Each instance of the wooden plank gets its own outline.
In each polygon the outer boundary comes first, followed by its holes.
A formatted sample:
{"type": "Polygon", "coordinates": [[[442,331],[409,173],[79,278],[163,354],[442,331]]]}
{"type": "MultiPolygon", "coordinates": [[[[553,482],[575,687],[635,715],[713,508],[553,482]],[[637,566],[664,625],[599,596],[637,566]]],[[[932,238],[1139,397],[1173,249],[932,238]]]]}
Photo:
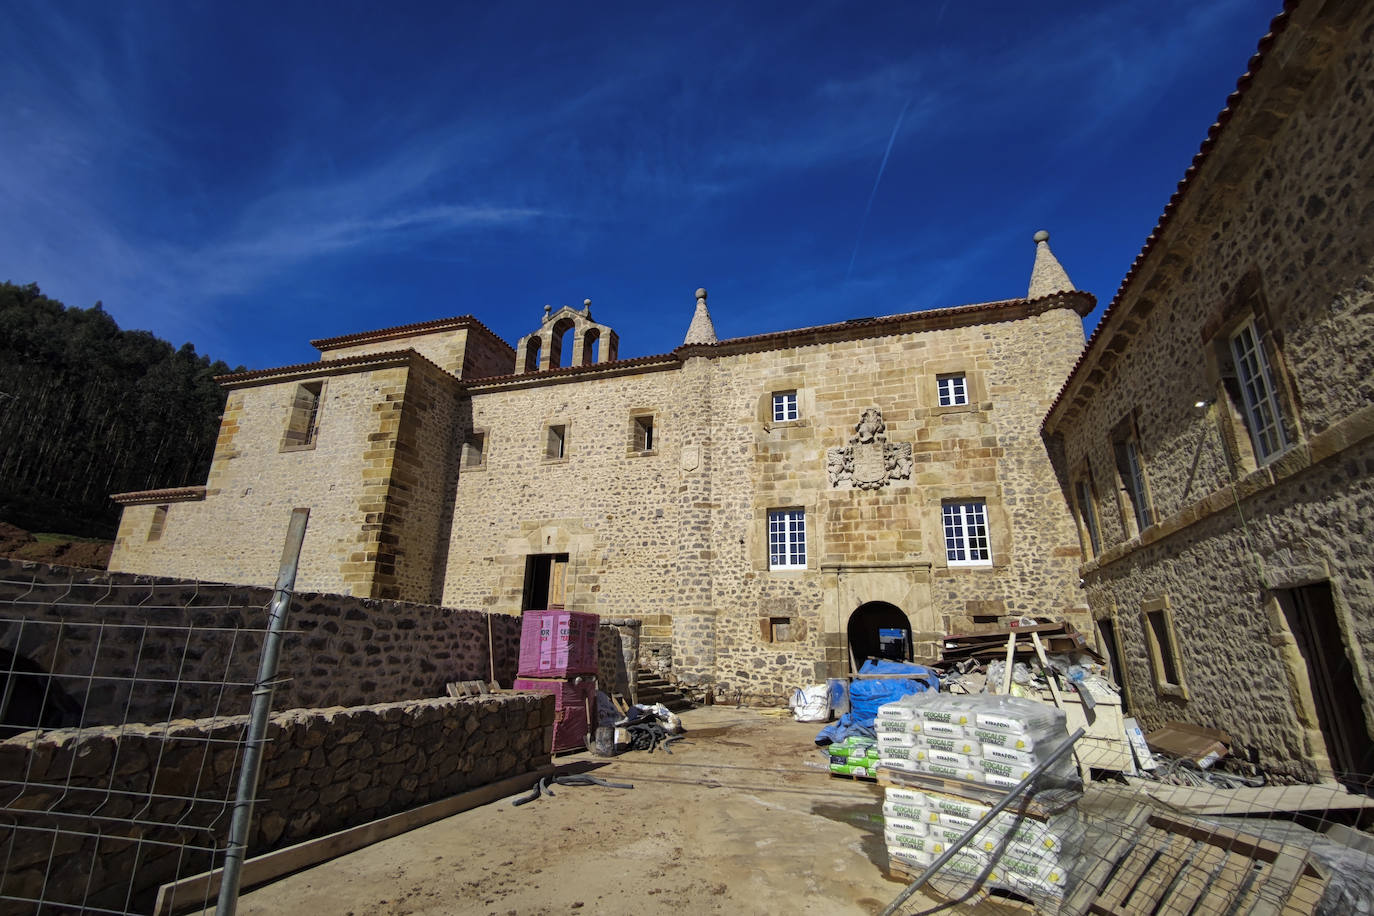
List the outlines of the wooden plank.
{"type": "Polygon", "coordinates": [[[1168,844],[1168,835],[1152,827],[1147,827],[1127,854],[1093,906],[1094,912],[1125,914],[1124,904],[1136,889],[1138,882],[1152,861],[1156,852],[1168,844]]]}
{"type": "Polygon", "coordinates": [[[1135,809],[1121,825],[1121,829],[1103,849],[1084,849],[1080,863],[1091,857],[1091,864],[1078,880],[1060,911],[1061,916],[1082,916],[1087,912],[1106,883],[1112,870],[1123,856],[1127,854],[1134,844],[1138,835],[1146,828],[1150,810],[1142,806],[1135,809]]]}
{"type": "Polygon", "coordinates": [[[1205,891],[1200,897],[1194,910],[1195,914],[1218,914],[1229,913],[1234,902],[1245,886],[1248,869],[1254,862],[1246,857],[1226,852],[1213,870],[1205,891]]]}
{"type": "Polygon", "coordinates": [[[1156,916],[1189,916],[1198,900],[1207,889],[1214,873],[1226,855],[1225,851],[1215,846],[1194,841],[1193,854],[1179,875],[1179,879],[1163,901],[1156,916]]]}
{"type": "Polygon", "coordinates": [[[1304,872],[1307,861],[1306,851],[1298,852],[1292,847],[1284,847],[1286,851],[1273,861],[1262,882],[1257,882],[1253,902],[1248,912],[1253,916],[1279,916],[1284,906],[1304,872]]]}
{"type": "Polygon", "coordinates": [[[1150,913],[1173,886],[1177,877],[1191,859],[1194,842],[1180,836],[1170,836],[1159,855],[1138,882],[1136,890],[1129,900],[1130,909],[1135,912],[1150,913]]]}
{"type": "Polygon", "coordinates": [[[1293,892],[1285,903],[1282,912],[1283,916],[1312,916],[1316,909],[1325,891],[1327,880],[1304,874],[1299,879],[1293,892]]]}
{"type": "MultiPolygon", "coordinates": [[[[241,886],[245,889],[345,854],[443,818],[528,790],[544,777],[585,771],[586,766],[561,767],[546,765],[535,770],[505,779],[406,811],[244,860],[241,872],[241,886]]],[[[160,886],[153,911],[156,916],[164,916],[202,906],[203,902],[217,898],[222,869],[217,869],[160,886]]]]}
{"type": "Polygon", "coordinates": [[[1242,890],[1236,897],[1234,908],[1231,912],[1239,916],[1248,916],[1254,912],[1268,916],[1278,913],[1276,909],[1269,911],[1261,890],[1268,880],[1272,865],[1258,861],[1253,861],[1242,884],[1242,890]]]}
{"type": "Polygon", "coordinates": [[[1374,809],[1374,798],[1351,794],[1341,788],[1329,786],[1271,786],[1225,790],[1199,789],[1148,782],[1132,783],[1147,794],[1163,803],[1191,814],[1222,815],[1262,815],[1280,813],[1374,809]]]}
{"type": "Polygon", "coordinates": [[[1151,826],[1173,833],[1177,833],[1224,848],[1245,857],[1265,862],[1271,862],[1286,851],[1281,844],[1233,829],[1206,823],[1191,818],[1155,812],[1149,818],[1151,826]]]}
{"type": "Polygon", "coordinates": [[[1017,632],[1011,632],[1007,639],[1005,659],[1004,672],[1000,693],[1009,695],[1012,681],[1012,671],[1014,656],[1016,650],[1017,632]]]}

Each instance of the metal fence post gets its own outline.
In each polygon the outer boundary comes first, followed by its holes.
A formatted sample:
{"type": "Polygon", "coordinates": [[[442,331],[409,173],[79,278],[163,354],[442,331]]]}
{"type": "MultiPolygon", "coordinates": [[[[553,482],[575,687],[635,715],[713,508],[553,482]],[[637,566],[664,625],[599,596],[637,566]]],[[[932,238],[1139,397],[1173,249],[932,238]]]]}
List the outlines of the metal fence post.
{"type": "Polygon", "coordinates": [[[269,610],[269,625],[264,637],[252,703],[243,761],[235,799],[215,916],[235,916],[243,861],[245,857],[253,806],[259,778],[282,638],[310,510],[306,508],[295,508],[292,513],[282,554],[278,578],[269,610]]]}

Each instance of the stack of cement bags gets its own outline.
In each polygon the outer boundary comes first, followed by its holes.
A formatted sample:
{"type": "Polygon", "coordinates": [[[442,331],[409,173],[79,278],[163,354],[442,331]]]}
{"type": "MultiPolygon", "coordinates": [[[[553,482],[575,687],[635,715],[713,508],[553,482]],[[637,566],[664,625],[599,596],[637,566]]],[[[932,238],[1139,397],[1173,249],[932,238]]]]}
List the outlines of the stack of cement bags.
{"type": "Polygon", "coordinates": [[[876,769],[879,764],[879,753],[876,740],[871,737],[854,735],[837,744],[831,744],[825,750],[829,756],[829,768],[832,773],[851,776],[872,777],[876,775],[876,769]]]}
{"type": "MultiPolygon", "coordinates": [[[[1067,737],[1063,712],[1036,702],[1007,696],[965,696],[925,693],[882,706],[876,720],[878,754],[888,783],[883,809],[888,852],[895,869],[907,873],[921,872],[991,810],[997,790],[1013,787],[1067,737]]],[[[1062,900],[1082,834],[1076,809],[1070,806],[1050,817],[1043,814],[1057,805],[1039,805],[1040,818],[1003,812],[945,865],[932,881],[937,889],[957,895],[993,862],[984,887],[997,887],[1049,906],[1062,900]]],[[[1062,791],[1076,780],[1070,757],[1065,756],[1036,784],[1062,787],[1037,800],[1052,800],[1061,807],[1077,793],[1062,791]]]]}

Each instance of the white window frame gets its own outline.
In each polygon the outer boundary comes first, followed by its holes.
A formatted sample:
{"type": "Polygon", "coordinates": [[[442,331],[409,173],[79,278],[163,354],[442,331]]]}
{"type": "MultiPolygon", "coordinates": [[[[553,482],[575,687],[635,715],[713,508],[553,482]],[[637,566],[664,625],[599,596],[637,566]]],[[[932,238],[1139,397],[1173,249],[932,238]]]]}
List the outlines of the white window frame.
{"type": "Polygon", "coordinates": [[[773,392],[772,397],[772,414],[774,422],[791,422],[799,419],[799,410],[798,393],[795,389],[790,391],[773,392]]]}
{"type": "Polygon", "coordinates": [[[799,508],[768,510],[769,570],[790,570],[807,568],[805,509],[799,508]]]}
{"type": "Polygon", "coordinates": [[[1258,463],[1266,464],[1287,450],[1291,444],[1283,425],[1277,389],[1269,362],[1262,345],[1259,332],[1252,317],[1240,325],[1230,336],[1230,350],[1242,394],[1246,425],[1258,463]]]}
{"type": "Polygon", "coordinates": [[[981,500],[961,502],[946,502],[942,504],[942,527],[948,566],[992,566],[991,540],[986,502],[981,500]]]}
{"type": "Polygon", "coordinates": [[[937,393],[938,405],[943,407],[968,405],[969,401],[967,377],[963,372],[937,375],[937,393]]]}

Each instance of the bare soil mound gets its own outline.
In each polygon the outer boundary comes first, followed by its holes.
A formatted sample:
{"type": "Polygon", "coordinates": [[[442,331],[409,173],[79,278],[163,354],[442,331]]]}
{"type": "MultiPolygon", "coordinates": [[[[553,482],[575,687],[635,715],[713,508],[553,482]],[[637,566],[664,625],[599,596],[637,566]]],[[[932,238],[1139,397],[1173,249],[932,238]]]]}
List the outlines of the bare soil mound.
{"type": "Polygon", "coordinates": [[[107,569],[113,544],[109,541],[79,538],[55,534],[33,534],[9,523],[0,522],[0,556],[51,564],[92,569],[107,569]]]}

